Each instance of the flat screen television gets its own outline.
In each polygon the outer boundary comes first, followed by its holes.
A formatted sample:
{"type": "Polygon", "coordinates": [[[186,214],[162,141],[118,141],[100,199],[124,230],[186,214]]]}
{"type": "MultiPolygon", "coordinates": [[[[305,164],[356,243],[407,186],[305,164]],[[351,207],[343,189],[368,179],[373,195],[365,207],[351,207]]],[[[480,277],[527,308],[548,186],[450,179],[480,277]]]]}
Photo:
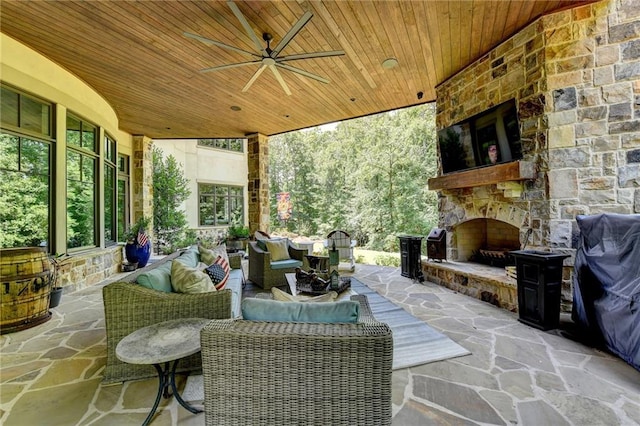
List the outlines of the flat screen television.
{"type": "Polygon", "coordinates": [[[447,173],[513,161],[522,159],[522,148],[516,103],[513,99],[439,131],[438,138],[443,173],[447,173]]]}

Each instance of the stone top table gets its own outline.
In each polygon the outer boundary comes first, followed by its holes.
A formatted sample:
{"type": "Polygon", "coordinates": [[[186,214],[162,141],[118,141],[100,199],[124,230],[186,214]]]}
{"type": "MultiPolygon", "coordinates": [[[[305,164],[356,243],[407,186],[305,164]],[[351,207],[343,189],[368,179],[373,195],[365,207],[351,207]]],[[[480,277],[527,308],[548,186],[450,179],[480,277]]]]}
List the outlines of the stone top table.
{"type": "Polygon", "coordinates": [[[133,364],[153,365],[158,373],[159,383],[158,393],[153,407],[142,425],[147,426],[153,417],[163,394],[165,398],[169,397],[169,386],[179,404],[194,414],[202,412],[186,403],[178,393],[175,383],[175,372],[179,360],[200,351],[200,330],[212,320],[196,318],[182,318],[158,323],[136,330],[121,340],[116,346],[116,356],[122,361],[133,364]]]}

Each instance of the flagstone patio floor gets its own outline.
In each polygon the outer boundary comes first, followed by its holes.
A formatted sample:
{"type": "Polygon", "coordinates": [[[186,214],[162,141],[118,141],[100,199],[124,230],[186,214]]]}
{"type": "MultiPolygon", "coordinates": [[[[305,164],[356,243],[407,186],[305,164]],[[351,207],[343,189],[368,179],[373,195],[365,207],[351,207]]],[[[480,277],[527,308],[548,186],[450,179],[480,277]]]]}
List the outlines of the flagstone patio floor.
{"type": "MultiPolygon", "coordinates": [[[[560,330],[544,332],[518,322],[515,314],[431,283],[418,283],[401,276],[399,268],[358,265],[353,276],[471,351],[470,355],[396,371],[393,375],[393,425],[616,425],[640,425],[640,373],[619,358],[566,337],[562,329],[571,330],[570,320],[563,315],[560,330]]],[[[145,418],[156,394],[157,378],[104,386],[101,382],[106,350],[102,296],[102,284],[64,295],[60,306],[52,310],[53,318],[44,324],[0,337],[0,423],[5,426],[24,425],[140,425],[145,418]]],[[[204,425],[204,414],[192,415],[171,399],[163,400],[152,425],[204,425]]],[[[244,294],[256,293],[250,283],[244,294]]],[[[184,387],[185,379],[180,377],[179,388],[184,387]]]]}

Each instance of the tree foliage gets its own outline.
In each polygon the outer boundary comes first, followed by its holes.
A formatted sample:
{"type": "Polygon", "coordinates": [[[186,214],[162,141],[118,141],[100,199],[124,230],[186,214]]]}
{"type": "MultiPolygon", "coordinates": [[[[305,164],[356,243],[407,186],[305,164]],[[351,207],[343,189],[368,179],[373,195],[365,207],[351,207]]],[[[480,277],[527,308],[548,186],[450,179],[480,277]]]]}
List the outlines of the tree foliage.
{"type": "Polygon", "coordinates": [[[183,205],[184,201],[188,198],[191,192],[188,187],[189,180],[185,178],[182,167],[171,154],[165,160],[161,149],[153,146],[152,150],[153,172],[154,230],[156,237],[162,239],[167,245],[172,246],[183,238],[187,227],[187,220],[183,205]]]}
{"type": "Polygon", "coordinates": [[[49,235],[49,198],[50,194],[49,165],[49,147],[46,143],[19,137],[5,133],[0,133],[0,248],[48,245],[49,235]]]}
{"type": "Polygon", "coordinates": [[[341,122],[334,130],[328,131],[315,128],[275,136],[270,139],[270,189],[272,196],[272,224],[278,224],[275,207],[275,193],[290,192],[293,205],[293,220],[281,225],[289,231],[307,235],[325,235],[333,229],[344,229],[359,241],[360,245],[377,250],[395,251],[398,247],[397,234],[404,233],[426,235],[437,222],[436,193],[427,190],[427,178],[435,176],[437,168],[436,157],[435,112],[433,104],[414,107],[341,122]]]}

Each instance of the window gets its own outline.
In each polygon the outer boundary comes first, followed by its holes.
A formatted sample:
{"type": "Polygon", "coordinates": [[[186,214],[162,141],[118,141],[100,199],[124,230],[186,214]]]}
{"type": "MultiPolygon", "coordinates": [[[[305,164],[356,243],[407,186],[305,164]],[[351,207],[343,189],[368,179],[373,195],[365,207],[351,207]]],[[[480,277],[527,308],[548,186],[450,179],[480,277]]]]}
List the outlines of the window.
{"type": "Polygon", "coordinates": [[[0,248],[8,248],[30,246],[48,246],[52,233],[52,215],[51,211],[52,187],[52,148],[54,142],[51,138],[52,130],[52,105],[2,86],[0,96],[1,104],[0,117],[2,125],[0,132],[0,248]]]}
{"type": "Polygon", "coordinates": [[[118,155],[118,169],[117,192],[117,229],[118,241],[125,241],[125,233],[130,222],[129,217],[129,171],[130,167],[129,162],[129,157],[121,154],[122,155],[118,155]]]}
{"type": "Polygon", "coordinates": [[[117,203],[116,194],[116,167],[117,155],[116,142],[106,134],[104,140],[104,205],[104,229],[105,243],[108,245],[115,244],[117,237],[116,207],[117,203]]]}
{"type": "Polygon", "coordinates": [[[86,122],[68,113],[67,118],[66,140],[67,144],[67,249],[97,246],[97,187],[98,183],[97,174],[97,128],[93,125],[86,122]]]}
{"type": "Polygon", "coordinates": [[[243,152],[244,140],[246,139],[198,139],[198,145],[200,146],[224,149],[236,152],[243,152]]]}
{"type": "Polygon", "coordinates": [[[237,223],[244,223],[244,211],[243,188],[241,187],[206,184],[198,183],[199,201],[199,226],[222,226],[237,223]]]}

